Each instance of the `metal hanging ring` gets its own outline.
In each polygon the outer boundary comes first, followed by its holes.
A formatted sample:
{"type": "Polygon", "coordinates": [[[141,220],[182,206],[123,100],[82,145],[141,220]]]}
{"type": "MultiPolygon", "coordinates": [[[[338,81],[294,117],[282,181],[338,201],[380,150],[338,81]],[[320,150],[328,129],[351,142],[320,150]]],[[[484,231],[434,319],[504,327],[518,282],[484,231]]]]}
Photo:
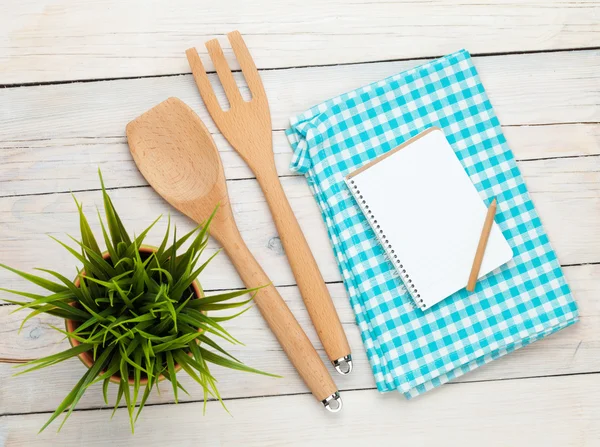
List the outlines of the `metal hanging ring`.
{"type": "Polygon", "coordinates": [[[326,399],[322,400],[322,403],[329,412],[336,413],[342,410],[343,404],[340,396],[337,390],[335,393],[327,397],[326,399]]]}
{"type": "Polygon", "coordinates": [[[347,375],[352,371],[353,367],[352,358],[350,354],[332,362],[337,372],[342,375],[347,375]]]}

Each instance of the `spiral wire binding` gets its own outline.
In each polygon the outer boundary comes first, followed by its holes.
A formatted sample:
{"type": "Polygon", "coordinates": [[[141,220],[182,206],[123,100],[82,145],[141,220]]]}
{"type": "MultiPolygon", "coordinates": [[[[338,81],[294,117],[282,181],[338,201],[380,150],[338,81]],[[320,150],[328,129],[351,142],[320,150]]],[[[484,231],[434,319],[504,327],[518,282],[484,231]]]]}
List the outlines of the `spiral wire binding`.
{"type": "Polygon", "coordinates": [[[350,186],[354,196],[362,210],[368,220],[370,225],[379,241],[383,247],[387,257],[394,266],[395,270],[402,280],[410,294],[415,305],[423,310],[426,308],[426,305],[402,262],[398,257],[389,241],[380,224],[362,195],[358,187],[353,179],[349,179],[350,186]]]}

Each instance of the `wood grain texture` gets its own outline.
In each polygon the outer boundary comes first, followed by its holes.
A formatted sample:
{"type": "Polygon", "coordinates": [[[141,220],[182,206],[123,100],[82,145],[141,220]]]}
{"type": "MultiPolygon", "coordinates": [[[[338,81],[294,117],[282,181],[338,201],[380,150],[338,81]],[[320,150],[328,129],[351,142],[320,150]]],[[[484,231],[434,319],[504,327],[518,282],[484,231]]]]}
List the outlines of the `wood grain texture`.
{"type": "MultiPolygon", "coordinates": [[[[218,41],[210,40],[206,45],[229,103],[229,107],[226,111],[219,105],[201,60],[196,50],[192,49],[186,51],[196,84],[205,105],[213,120],[226,139],[247,164],[256,178],[264,194],[293,274],[309,314],[329,359],[342,374],[337,362],[351,358],[350,347],[320,271],[280,183],[274,158],[270,109],[262,81],[251,55],[240,33],[236,31],[227,34],[252,97],[246,100],[242,97],[218,41]]],[[[350,362],[347,371],[352,371],[350,362]]]]}
{"type": "MultiPolygon", "coordinates": [[[[594,372],[600,371],[600,265],[565,267],[565,273],[580,309],[581,321],[555,335],[526,347],[459,378],[456,382],[468,382],[594,372]]],[[[230,322],[225,327],[247,346],[231,346],[232,354],[251,366],[282,375],[283,379],[273,379],[215,367],[215,372],[224,398],[232,398],[301,393],[308,390],[290,365],[281,349],[257,311],[252,308],[244,317],[230,322]]],[[[10,413],[23,413],[53,410],[71,389],[84,371],[83,367],[76,359],[41,371],[14,378],[12,365],[0,364],[0,402],[10,402],[10,413]],[[52,387],[44,386],[44,383],[52,383],[52,387]]],[[[34,317],[19,335],[16,331],[25,313],[10,314],[15,306],[0,306],[0,321],[4,322],[0,330],[0,357],[15,358],[33,358],[57,352],[69,344],[60,335],[47,325],[56,320],[52,317],[34,317]]],[[[346,377],[337,377],[336,381],[341,391],[352,389],[375,388],[373,378],[343,285],[339,283],[328,286],[354,352],[355,371],[346,377]]],[[[320,345],[300,297],[296,286],[279,288],[280,293],[315,346],[320,345]]],[[[103,406],[101,387],[94,387],[87,390],[78,408],[94,408],[103,406]]],[[[197,384],[182,374],[181,381],[192,396],[179,396],[183,401],[202,400],[202,393],[197,384]]],[[[164,403],[173,402],[172,390],[161,386],[161,394],[152,393],[150,403],[164,403]]],[[[111,398],[115,396],[115,388],[110,387],[111,398]]],[[[318,347],[320,354],[324,359],[324,352],[318,347]]]]}
{"type": "MultiPolygon", "coordinates": [[[[73,138],[124,137],[125,124],[170,96],[176,96],[192,107],[213,133],[218,131],[203,105],[191,75],[172,77],[139,79],[0,89],[0,142],[73,138]]],[[[600,123],[599,97],[600,51],[570,52],[499,56],[474,58],[474,62],[500,121],[504,126],[569,123],[600,123]]],[[[425,61],[409,61],[267,71],[261,74],[270,105],[273,129],[279,131],[288,127],[290,117],[331,97],[418,65],[425,61]]],[[[237,84],[242,84],[241,73],[235,73],[237,84]]],[[[211,82],[217,82],[216,75],[209,75],[211,82]]],[[[225,101],[224,94],[219,94],[219,101],[225,101]]]]}
{"type": "MultiPolygon", "coordinates": [[[[600,224],[600,177],[598,156],[521,162],[519,165],[546,230],[562,264],[600,262],[600,234],[597,230],[600,224]]],[[[76,208],[70,195],[66,193],[34,196],[0,198],[0,261],[28,271],[37,266],[49,267],[71,275],[75,266],[69,254],[48,237],[45,233],[64,238],[65,232],[76,236],[79,232],[76,208]]],[[[229,194],[237,224],[246,243],[275,285],[290,285],[295,284],[262,193],[255,180],[228,181],[229,194]]],[[[304,178],[296,176],[281,179],[284,190],[326,281],[339,281],[340,277],[318,208],[304,178]]],[[[172,209],[148,187],[113,190],[111,195],[129,231],[139,233],[159,215],[171,212],[180,232],[192,229],[192,222],[172,209]]],[[[207,269],[204,288],[217,289],[241,287],[242,284],[226,256],[217,256],[207,269]]],[[[76,193],[88,215],[94,216],[96,207],[102,205],[100,193],[96,191],[76,193]]],[[[27,283],[1,270],[0,281],[6,287],[27,287],[27,283]]],[[[149,234],[148,241],[159,240],[168,223],[164,217],[149,234]]],[[[213,253],[219,246],[211,240],[207,249],[207,254],[213,253]]],[[[90,218],[93,231],[100,231],[96,219],[90,218]]]]}
{"type": "MultiPolygon", "coordinates": [[[[259,68],[333,64],[441,55],[465,47],[474,53],[491,53],[589,47],[597,46],[600,33],[598,1],[529,0],[518,2],[504,2],[500,0],[400,1],[357,0],[350,2],[339,0],[323,2],[318,0],[270,2],[266,5],[242,0],[224,0],[217,5],[190,0],[178,1],[175,8],[171,2],[153,2],[150,6],[143,0],[88,2],[82,4],[74,0],[7,0],[0,5],[0,84],[104,78],[189,72],[183,53],[185,49],[237,28],[245,35],[259,68]]],[[[225,50],[232,63],[231,51],[225,50]]]]}
{"type": "MultiPolygon", "coordinates": [[[[98,188],[97,168],[101,167],[105,180],[113,187],[129,187],[147,184],[133,162],[124,136],[111,138],[61,138],[45,140],[32,140],[16,142],[0,141],[0,155],[10,168],[0,170],[0,196],[22,195],[94,189],[98,188]]],[[[502,128],[517,160],[533,160],[541,158],[550,158],[600,155],[600,124],[556,124],[537,126],[509,126],[502,128]]],[[[226,178],[232,180],[253,178],[253,173],[220,133],[213,134],[223,162],[226,178]]],[[[276,169],[279,175],[291,176],[297,174],[289,170],[292,153],[283,131],[273,131],[273,146],[276,169]]]]}
{"type": "MultiPolygon", "coordinates": [[[[232,69],[238,68],[223,34],[238,28],[244,35],[259,68],[308,67],[261,72],[271,107],[275,163],[285,191],[326,281],[341,281],[319,213],[303,179],[289,172],[290,151],[282,131],[291,116],[327,98],[393,74],[463,47],[481,56],[474,61],[516,157],[551,240],[581,309],[580,323],[505,357],[409,403],[396,394],[378,395],[342,283],[327,284],[355,354],[355,373],[337,380],[341,390],[366,389],[344,393],[346,409],[332,420],[309,395],[274,396],[308,392],[255,308],[229,327],[248,347],[236,347],[233,353],[250,365],[284,375],[280,380],[215,368],[233,419],[212,402],[203,418],[200,391],[188,380],[189,403],[170,405],[174,396],[165,387],[161,396],[153,395],[133,438],[122,413],[109,423],[109,411],[77,411],[58,438],[51,430],[35,436],[48,414],[21,414],[53,411],[84,370],[76,360],[15,379],[11,365],[0,364],[0,446],[91,445],[315,445],[327,438],[357,444],[447,445],[450,439],[465,445],[599,445],[598,418],[600,395],[600,316],[600,189],[600,52],[598,48],[600,1],[529,0],[509,3],[496,0],[434,1],[386,0],[249,2],[233,0],[207,5],[189,0],[177,2],[38,0],[7,0],[0,5],[0,85],[189,73],[183,50],[217,36],[232,69]],[[498,53],[550,50],[546,53],[502,55],[498,53]],[[566,48],[589,48],[583,51],[557,51],[566,48]]],[[[170,210],[148,187],[129,156],[123,125],[169,96],[180,96],[207,122],[220,150],[234,210],[243,238],[276,284],[281,294],[323,359],[324,353],[302,303],[264,199],[251,172],[211,122],[189,74],[177,76],[0,89],[0,260],[26,270],[43,265],[73,276],[73,261],[42,233],[64,237],[64,232],[78,234],[76,209],[66,191],[97,189],[96,167],[100,165],[112,193],[129,227],[138,232],[159,214],[170,210]]],[[[20,336],[14,331],[23,315],[9,313],[14,306],[0,306],[0,356],[38,356],[60,348],[60,337],[48,328],[49,318],[35,317],[20,336]]],[[[243,286],[226,256],[219,256],[206,275],[205,287],[224,289],[243,286]]],[[[93,387],[80,402],[83,409],[103,408],[101,391],[93,387]]],[[[89,214],[102,202],[97,191],[77,193],[89,214]]],[[[0,271],[2,287],[28,288],[23,282],[0,271]]],[[[190,229],[193,223],[171,209],[181,230],[190,229]]],[[[243,85],[241,73],[234,73],[235,83],[243,85]]],[[[226,96],[220,91],[216,99],[223,105],[226,96]]],[[[165,220],[150,239],[166,228],[165,220]]],[[[213,73],[209,80],[220,90],[213,73]]]]}
{"type": "Polygon", "coordinates": [[[446,445],[449,440],[460,440],[460,445],[481,445],[483,437],[487,446],[525,445],[532,446],[594,446],[600,436],[600,427],[597,423],[597,410],[600,397],[600,382],[598,374],[589,375],[449,385],[428,393],[428,397],[406,401],[397,393],[379,395],[372,390],[349,392],[344,412],[337,415],[325,415],[319,412],[316,403],[311,404],[309,396],[284,396],[265,399],[244,399],[227,402],[233,417],[226,415],[218,403],[210,402],[204,417],[201,403],[147,407],[136,425],[136,436],[131,436],[123,409],[109,422],[110,410],[75,412],[58,436],[50,430],[32,437],[48,414],[35,414],[24,416],[6,416],[0,418],[0,440],[4,439],[6,447],[27,446],[45,446],[59,441],[64,446],[104,446],[108,439],[126,440],[128,446],[166,445],[189,446],[203,445],[288,446],[321,445],[325,439],[343,441],[348,445],[396,445],[400,436],[406,445],[446,445]],[[263,423],[269,421],[268,429],[263,423]]]}

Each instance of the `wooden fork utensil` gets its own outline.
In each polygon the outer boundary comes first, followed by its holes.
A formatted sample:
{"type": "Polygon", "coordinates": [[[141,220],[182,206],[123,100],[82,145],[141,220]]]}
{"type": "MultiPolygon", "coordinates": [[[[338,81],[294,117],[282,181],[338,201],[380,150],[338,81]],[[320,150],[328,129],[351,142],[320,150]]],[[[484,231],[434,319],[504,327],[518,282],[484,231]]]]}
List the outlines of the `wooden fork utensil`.
{"type": "Polygon", "coordinates": [[[313,394],[328,410],[335,412],[341,409],[342,401],[327,368],[278,292],[246,246],[235,223],[229,200],[222,163],[216,146],[211,135],[198,116],[185,104],[177,98],[171,98],[156,106],[129,123],[126,130],[129,147],[139,169],[150,185],[165,199],[177,209],[199,223],[206,222],[218,203],[219,207],[210,226],[210,233],[225,249],[243,281],[249,289],[261,287],[253,300],[290,360],[313,394]]]}
{"type": "Polygon", "coordinates": [[[276,171],[272,143],[272,127],[268,101],[259,73],[240,33],[235,31],[228,34],[228,38],[241,68],[252,97],[248,102],[243,99],[218,41],[214,39],[205,43],[230,105],[229,110],[223,111],[219,104],[197,51],[193,48],[187,50],[186,54],[201,96],[211,116],[224,136],[250,167],[263,190],[306,307],[328,357],[340,374],[347,374],[353,369],[349,344],[327,288],[314,258],[282,188],[276,171]]]}

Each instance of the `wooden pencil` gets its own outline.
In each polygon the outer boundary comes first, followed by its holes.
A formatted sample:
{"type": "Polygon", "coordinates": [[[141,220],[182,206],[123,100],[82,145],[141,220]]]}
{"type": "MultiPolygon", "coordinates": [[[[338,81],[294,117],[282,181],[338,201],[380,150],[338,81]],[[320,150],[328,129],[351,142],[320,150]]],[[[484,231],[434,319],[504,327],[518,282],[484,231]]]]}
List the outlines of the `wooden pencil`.
{"type": "Polygon", "coordinates": [[[472,292],[474,291],[481,266],[485,251],[496,213],[497,205],[495,197],[488,209],[475,255],[467,286],[466,287],[467,291],[472,292]]]}

